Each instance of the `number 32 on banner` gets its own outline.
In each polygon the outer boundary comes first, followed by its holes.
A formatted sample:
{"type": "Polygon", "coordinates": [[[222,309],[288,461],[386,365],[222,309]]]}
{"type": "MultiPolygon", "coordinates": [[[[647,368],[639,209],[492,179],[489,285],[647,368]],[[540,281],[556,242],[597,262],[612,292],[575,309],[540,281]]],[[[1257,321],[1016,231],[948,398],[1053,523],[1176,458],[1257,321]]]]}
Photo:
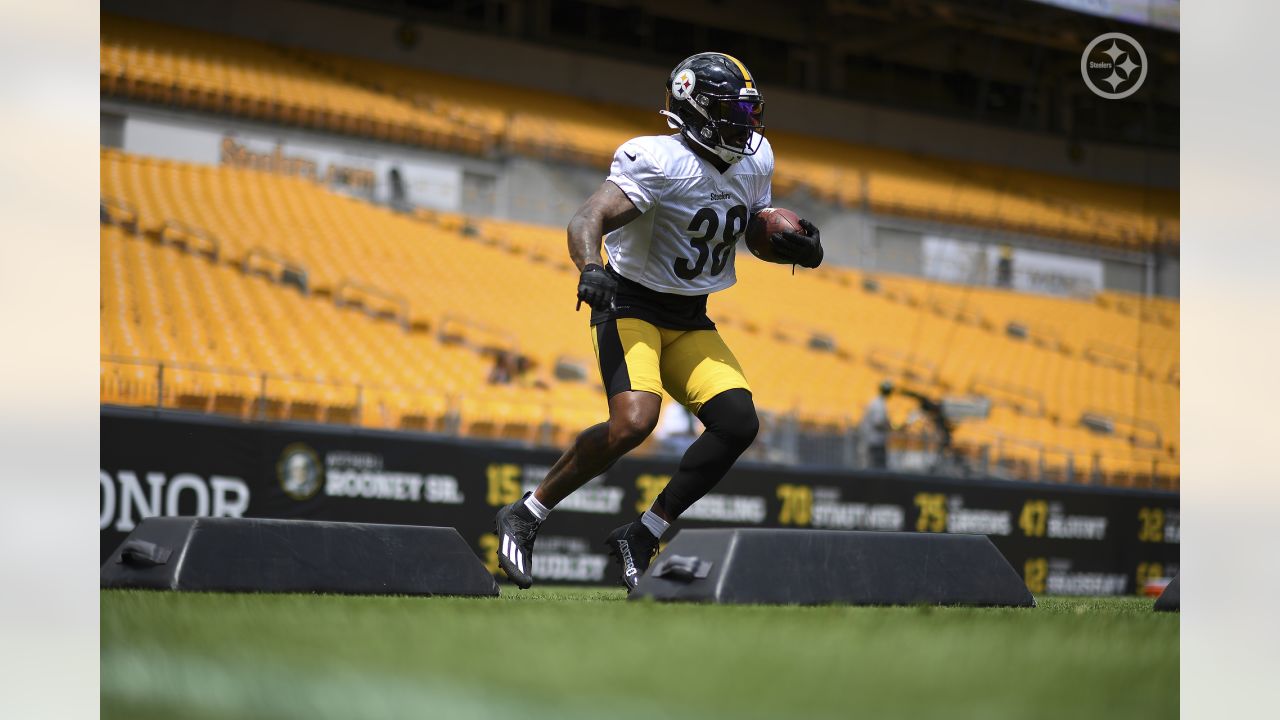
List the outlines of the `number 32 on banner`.
{"type": "Polygon", "coordinates": [[[498,559],[497,561],[498,542],[497,537],[489,532],[480,537],[479,543],[482,553],[482,559],[487,570],[492,574],[497,574],[499,570],[498,559]]]}

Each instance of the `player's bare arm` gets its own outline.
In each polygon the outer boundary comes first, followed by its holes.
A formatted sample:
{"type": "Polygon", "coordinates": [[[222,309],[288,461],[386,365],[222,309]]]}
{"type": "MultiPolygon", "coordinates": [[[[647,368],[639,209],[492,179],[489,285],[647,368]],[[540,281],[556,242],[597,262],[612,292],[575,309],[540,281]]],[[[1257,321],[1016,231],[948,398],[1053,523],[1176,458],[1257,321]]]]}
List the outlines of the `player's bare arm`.
{"type": "Polygon", "coordinates": [[[577,211],[568,225],[568,246],[571,258],[581,272],[578,288],[578,309],[584,301],[594,309],[605,309],[612,303],[617,283],[605,273],[600,263],[600,254],[603,235],[622,226],[638,217],[641,213],[617,185],[607,180],[577,211]]]}
{"type": "Polygon", "coordinates": [[[587,264],[600,264],[600,255],[603,235],[613,231],[638,217],[641,213],[618,186],[606,180],[584,203],[573,216],[568,225],[568,248],[571,257],[580,272],[587,264]]]}

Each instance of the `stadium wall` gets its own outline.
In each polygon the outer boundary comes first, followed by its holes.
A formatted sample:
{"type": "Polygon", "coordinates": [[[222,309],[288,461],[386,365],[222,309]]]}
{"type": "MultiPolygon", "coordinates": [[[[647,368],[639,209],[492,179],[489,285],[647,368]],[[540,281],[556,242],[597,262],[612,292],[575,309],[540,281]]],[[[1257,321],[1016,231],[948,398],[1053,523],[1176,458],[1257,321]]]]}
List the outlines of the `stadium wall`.
{"type": "Polygon", "coordinates": [[[495,178],[501,175],[497,163],[483,159],[356,138],[340,138],[309,130],[104,99],[100,107],[102,145],[139,155],[201,164],[252,167],[282,174],[303,175],[326,183],[330,188],[384,204],[393,204],[390,176],[393,167],[401,174],[408,204],[448,211],[463,211],[467,185],[475,177],[495,178]]]}
{"type": "MultiPolygon", "coordinates": [[[[283,423],[252,423],[173,411],[107,407],[101,410],[100,501],[100,553],[103,562],[141,518],[158,514],[284,518],[454,526],[492,570],[496,570],[492,514],[541,480],[557,454],[517,446],[420,434],[283,423]]],[[[799,469],[739,462],[720,486],[682,517],[681,528],[743,526],[975,533],[988,535],[1036,594],[1116,595],[1139,591],[1148,579],[1175,576],[1179,565],[1179,496],[1175,493],[978,480],[955,480],[904,474],[799,469]]],[[[601,538],[647,506],[670,478],[673,460],[625,459],[562,503],[540,537],[534,563],[539,581],[599,584],[612,582],[601,538]]]]}
{"type": "MultiPolygon", "coordinates": [[[[662,101],[662,86],[670,67],[655,67],[628,61],[622,47],[617,60],[611,60],[498,37],[422,24],[415,25],[420,39],[413,49],[402,48],[396,41],[400,20],[348,8],[291,0],[189,0],[180,4],[158,0],[103,0],[101,11],[281,44],[356,56],[463,76],[530,87],[589,99],[656,110],[662,101]]],[[[770,127],[923,154],[1025,169],[1097,181],[1166,188],[1179,187],[1178,153],[1089,142],[1083,158],[1073,161],[1062,138],[815,96],[797,88],[767,87],[770,127]]]]}

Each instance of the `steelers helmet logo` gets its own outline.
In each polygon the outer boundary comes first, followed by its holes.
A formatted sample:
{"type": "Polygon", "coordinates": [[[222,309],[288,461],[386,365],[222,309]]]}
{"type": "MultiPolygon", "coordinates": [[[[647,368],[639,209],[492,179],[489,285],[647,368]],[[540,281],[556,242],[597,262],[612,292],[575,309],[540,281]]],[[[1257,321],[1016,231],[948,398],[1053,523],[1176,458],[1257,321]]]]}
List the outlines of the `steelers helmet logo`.
{"type": "Polygon", "coordinates": [[[315,452],[304,443],[294,443],[285,448],[277,464],[277,468],[280,485],[285,494],[295,500],[307,500],[315,496],[321,487],[321,468],[315,452]]]}
{"type": "Polygon", "coordinates": [[[696,86],[696,74],[687,68],[679,72],[673,80],[671,90],[673,95],[678,98],[685,99],[689,98],[692,94],[696,86]]]}

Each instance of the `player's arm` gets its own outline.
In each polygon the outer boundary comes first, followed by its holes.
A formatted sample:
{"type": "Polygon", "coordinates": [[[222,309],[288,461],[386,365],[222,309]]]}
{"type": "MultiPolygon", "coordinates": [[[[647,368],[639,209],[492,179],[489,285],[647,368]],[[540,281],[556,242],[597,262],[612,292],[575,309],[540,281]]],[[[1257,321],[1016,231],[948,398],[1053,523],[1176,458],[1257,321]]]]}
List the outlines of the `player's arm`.
{"type": "Polygon", "coordinates": [[[581,273],[578,288],[579,309],[584,300],[593,308],[602,309],[611,305],[616,288],[616,282],[604,272],[601,262],[602,237],[640,216],[641,212],[620,188],[607,179],[598,190],[584,202],[570,221],[567,229],[569,255],[581,273]]]}
{"type": "Polygon", "coordinates": [[[640,216],[641,212],[616,184],[606,180],[599,189],[588,198],[571,219],[568,226],[568,247],[571,258],[580,271],[590,264],[600,265],[602,237],[640,216]]]}

